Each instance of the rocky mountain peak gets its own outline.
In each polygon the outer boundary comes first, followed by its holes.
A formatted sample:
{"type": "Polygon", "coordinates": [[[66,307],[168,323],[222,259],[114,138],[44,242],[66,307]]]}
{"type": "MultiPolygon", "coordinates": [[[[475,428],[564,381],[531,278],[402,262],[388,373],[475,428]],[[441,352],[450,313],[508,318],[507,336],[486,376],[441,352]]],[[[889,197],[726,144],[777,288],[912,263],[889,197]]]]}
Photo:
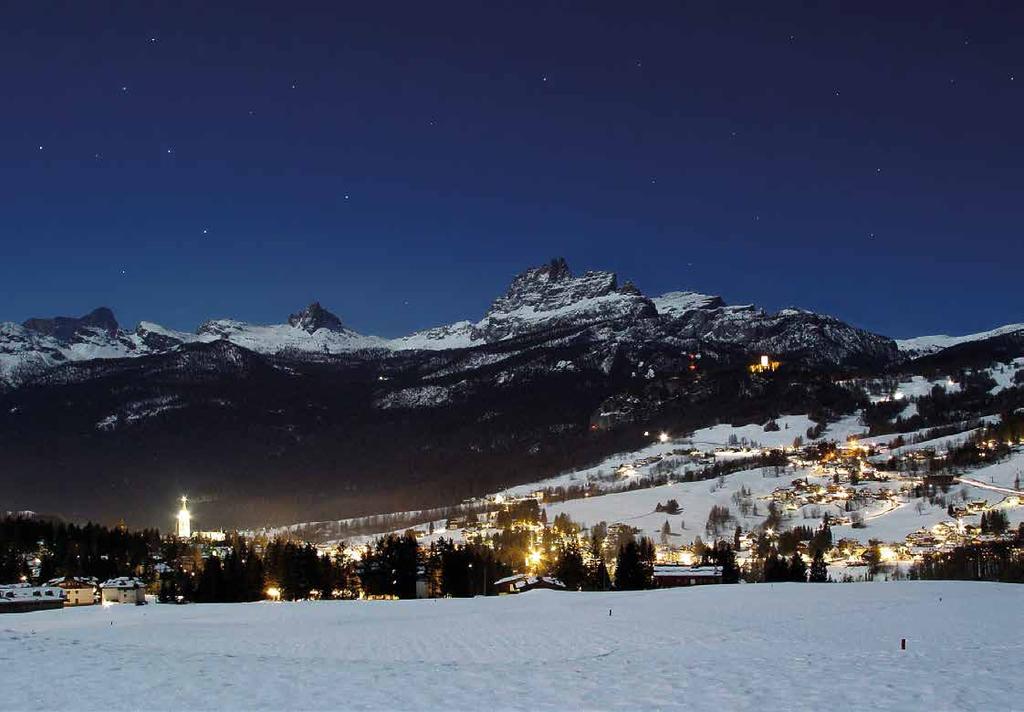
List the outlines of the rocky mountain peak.
{"type": "Polygon", "coordinates": [[[617,279],[615,274],[610,272],[588,272],[578,277],[574,277],[564,258],[559,257],[551,260],[548,264],[528,269],[514,278],[505,295],[496,299],[488,313],[489,315],[507,313],[530,307],[537,312],[561,309],[583,300],[605,296],[617,291],[617,279]]]}
{"type": "Polygon", "coordinates": [[[21,324],[25,329],[54,338],[62,342],[69,342],[84,329],[97,329],[105,332],[110,336],[115,336],[119,329],[119,325],[111,309],[104,307],[100,307],[81,317],[30,318],[21,324]]]}
{"type": "Polygon", "coordinates": [[[311,334],[321,329],[326,329],[332,331],[344,331],[345,328],[340,318],[321,306],[320,302],[314,302],[303,310],[289,316],[288,322],[292,327],[299,328],[311,334]]]}

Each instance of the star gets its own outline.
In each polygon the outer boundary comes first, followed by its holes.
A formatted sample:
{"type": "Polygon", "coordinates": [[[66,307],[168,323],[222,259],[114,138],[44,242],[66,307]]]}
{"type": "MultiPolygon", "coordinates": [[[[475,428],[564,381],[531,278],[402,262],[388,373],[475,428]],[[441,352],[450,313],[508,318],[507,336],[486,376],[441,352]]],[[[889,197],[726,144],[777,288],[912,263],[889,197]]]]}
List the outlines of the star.
{"type": "Polygon", "coordinates": [[[345,194],[344,196],[344,200],[349,200],[350,197],[349,194],[345,194]]]}
{"type": "Polygon", "coordinates": [[[45,148],[41,145],[39,145],[38,148],[39,151],[41,151],[45,148]]]}
{"type": "Polygon", "coordinates": [[[297,84],[293,83],[290,86],[290,88],[294,90],[295,89],[297,88],[297,84]]]}
{"type": "Polygon", "coordinates": [[[126,93],[128,91],[128,87],[126,86],[122,86],[121,89],[122,93],[126,93]]]}
{"type": "Polygon", "coordinates": [[[548,81],[548,77],[547,76],[543,76],[542,78],[542,82],[546,82],[548,81]]]}
{"type": "Polygon", "coordinates": [[[208,234],[208,230],[204,228],[202,231],[203,236],[208,234]]]}
{"type": "Polygon", "coordinates": [[[167,154],[171,154],[173,153],[173,149],[171,148],[167,148],[166,151],[167,154]]]}

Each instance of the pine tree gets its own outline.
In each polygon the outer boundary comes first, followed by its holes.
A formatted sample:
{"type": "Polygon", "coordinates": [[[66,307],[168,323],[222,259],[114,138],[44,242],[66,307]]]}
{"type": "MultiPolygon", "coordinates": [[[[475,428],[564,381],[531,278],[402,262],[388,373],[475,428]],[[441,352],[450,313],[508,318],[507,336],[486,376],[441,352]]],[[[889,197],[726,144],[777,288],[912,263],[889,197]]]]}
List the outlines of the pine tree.
{"type": "Polygon", "coordinates": [[[807,581],[807,566],[798,552],[794,552],[789,562],[789,580],[793,582],[798,582],[802,583],[807,581]]]}
{"type": "Polygon", "coordinates": [[[611,581],[606,564],[603,560],[599,560],[597,567],[593,570],[590,586],[593,590],[602,591],[608,591],[611,587],[611,581]]]}
{"type": "Polygon", "coordinates": [[[630,540],[623,544],[618,553],[615,578],[615,589],[620,590],[641,590],[653,586],[654,545],[646,536],[638,541],[630,540]]]}
{"type": "Polygon", "coordinates": [[[814,552],[810,570],[809,581],[813,583],[824,583],[828,581],[828,571],[823,552],[819,549],[814,552]]]}
{"type": "Polygon", "coordinates": [[[571,538],[561,549],[554,570],[555,576],[565,585],[568,590],[580,590],[586,581],[587,577],[587,570],[576,538],[571,538]]]}

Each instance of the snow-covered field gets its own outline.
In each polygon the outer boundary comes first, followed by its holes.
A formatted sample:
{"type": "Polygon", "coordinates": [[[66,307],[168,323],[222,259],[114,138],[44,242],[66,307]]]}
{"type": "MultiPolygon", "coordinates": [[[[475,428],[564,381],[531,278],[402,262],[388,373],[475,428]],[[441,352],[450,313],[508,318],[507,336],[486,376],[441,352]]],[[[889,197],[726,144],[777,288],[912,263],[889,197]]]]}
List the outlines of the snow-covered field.
{"type": "Polygon", "coordinates": [[[1024,678],[1018,672],[1024,649],[1018,628],[1021,587],[1010,584],[951,582],[903,583],[743,585],[626,593],[566,593],[541,591],[501,598],[388,602],[331,602],[93,607],[4,616],[0,624],[0,675],[5,709],[275,709],[472,710],[487,709],[713,709],[717,710],[822,709],[1011,709],[1024,695],[1024,678]]]}
{"type": "MultiPolygon", "coordinates": [[[[690,544],[698,536],[706,540],[705,525],[712,507],[716,505],[728,507],[738,523],[746,530],[763,522],[768,512],[768,502],[757,498],[768,495],[776,488],[790,485],[793,480],[808,475],[808,470],[788,470],[782,477],[766,476],[760,468],[731,474],[723,478],[724,487],[719,488],[717,480],[686,482],[555,503],[546,506],[548,521],[552,521],[557,514],[567,513],[574,521],[590,526],[602,521],[609,523],[623,523],[639,529],[647,536],[659,542],[660,529],[667,520],[673,532],[669,542],[675,545],[690,544]],[[748,488],[758,503],[759,515],[743,517],[731,496],[743,487],[748,488]],[[677,516],[656,512],[657,503],[665,503],[670,499],[676,499],[683,509],[677,516]]],[[[818,520],[801,521],[793,523],[817,525],[818,520]]],[[[732,533],[731,526],[726,533],[727,539],[732,533]]]]}

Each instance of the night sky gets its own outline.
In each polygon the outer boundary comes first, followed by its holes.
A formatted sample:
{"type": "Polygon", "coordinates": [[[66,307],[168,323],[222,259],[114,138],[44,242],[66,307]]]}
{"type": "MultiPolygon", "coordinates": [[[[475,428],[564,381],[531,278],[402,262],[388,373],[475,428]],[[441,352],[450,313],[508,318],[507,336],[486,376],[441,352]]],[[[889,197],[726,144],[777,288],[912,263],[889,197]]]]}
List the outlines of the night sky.
{"type": "Polygon", "coordinates": [[[1024,250],[1024,6],[971,3],[848,3],[811,11],[776,3],[619,3],[563,6],[424,3],[173,3],[8,3],[0,20],[0,248],[1,320],[83,312],[107,304],[129,328],[142,318],[190,331],[207,318],[232,317],[268,324],[317,298],[358,331],[390,336],[463,318],[478,318],[518,270],[563,254],[574,269],[612,269],[650,295],[685,288],[720,294],[730,302],[813,308],[892,336],[970,332],[1024,319],[1020,279],[1024,250]]]}

